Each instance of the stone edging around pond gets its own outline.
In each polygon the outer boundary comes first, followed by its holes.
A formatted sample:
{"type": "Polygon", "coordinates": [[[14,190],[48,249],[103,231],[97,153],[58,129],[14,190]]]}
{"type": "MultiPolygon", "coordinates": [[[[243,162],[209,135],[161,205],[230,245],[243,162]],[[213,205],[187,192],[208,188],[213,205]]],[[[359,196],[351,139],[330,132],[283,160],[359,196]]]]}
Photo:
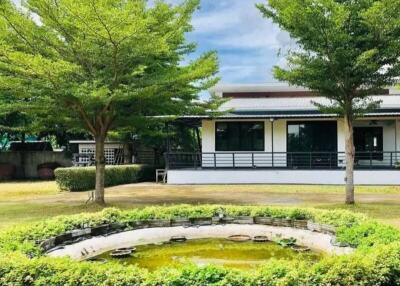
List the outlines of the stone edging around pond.
{"type": "MultiPolygon", "coordinates": [[[[84,226],[80,229],[69,231],[60,235],[36,242],[46,252],[58,247],[68,245],[98,236],[106,236],[122,232],[138,229],[162,227],[170,227],[181,226],[185,227],[213,225],[238,224],[254,224],[267,225],[281,227],[290,227],[298,229],[303,229],[326,234],[335,234],[335,228],[329,225],[320,224],[307,220],[297,220],[281,218],[277,218],[254,216],[238,216],[236,217],[214,217],[192,218],[159,219],[147,220],[136,220],[124,223],[117,223],[98,225],[100,226],[88,227],[84,226]]],[[[344,247],[349,245],[336,245],[344,247]]]]}
{"type": "Polygon", "coordinates": [[[76,260],[84,260],[92,258],[101,254],[118,248],[133,247],[140,245],[157,244],[167,242],[174,236],[184,236],[188,239],[221,238],[226,238],[232,235],[242,234],[252,236],[266,236],[271,240],[276,240],[292,237],[296,239],[296,244],[308,247],[313,250],[333,254],[339,255],[351,253],[354,249],[349,247],[342,247],[336,246],[331,243],[333,235],[319,232],[314,232],[307,229],[301,229],[297,228],[255,224],[222,224],[218,225],[209,225],[185,227],[184,226],[145,228],[113,234],[108,236],[100,236],[68,245],[50,252],[46,255],[53,257],[59,257],[68,256],[76,260]]]}

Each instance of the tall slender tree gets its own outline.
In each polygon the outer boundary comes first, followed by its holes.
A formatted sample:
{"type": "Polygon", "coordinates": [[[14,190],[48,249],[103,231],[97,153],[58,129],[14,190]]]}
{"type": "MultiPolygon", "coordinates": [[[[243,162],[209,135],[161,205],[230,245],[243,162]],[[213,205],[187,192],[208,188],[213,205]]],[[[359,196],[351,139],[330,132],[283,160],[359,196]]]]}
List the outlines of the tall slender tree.
{"type": "Polygon", "coordinates": [[[376,108],[379,103],[371,99],[371,95],[375,94],[381,89],[393,84],[400,71],[400,1],[396,0],[267,0],[268,4],[258,4],[257,6],[264,16],[270,19],[290,34],[291,38],[296,41],[298,48],[287,53],[287,68],[275,67],[274,74],[277,79],[289,82],[294,85],[303,86],[317,92],[332,101],[328,106],[318,105],[322,111],[333,112],[341,116],[344,121],[345,133],[346,173],[346,203],[354,204],[354,171],[355,149],[353,139],[353,124],[355,119],[363,115],[367,110],[376,108]]]}
{"type": "Polygon", "coordinates": [[[27,0],[21,9],[8,0],[0,0],[0,78],[3,83],[12,82],[15,86],[5,84],[4,89],[13,90],[25,85],[26,92],[36,99],[32,103],[47,120],[54,120],[77,130],[87,130],[96,141],[96,180],[95,203],[104,204],[104,176],[105,170],[104,143],[110,130],[124,129],[141,121],[144,117],[163,114],[168,115],[190,114],[204,112],[205,106],[196,103],[198,92],[216,84],[217,58],[215,53],[208,52],[190,61],[186,57],[195,51],[195,45],[186,41],[185,34],[193,30],[190,24],[192,13],[198,8],[199,0],[187,0],[178,5],[173,6],[161,1],[150,4],[145,0],[27,0]]]}

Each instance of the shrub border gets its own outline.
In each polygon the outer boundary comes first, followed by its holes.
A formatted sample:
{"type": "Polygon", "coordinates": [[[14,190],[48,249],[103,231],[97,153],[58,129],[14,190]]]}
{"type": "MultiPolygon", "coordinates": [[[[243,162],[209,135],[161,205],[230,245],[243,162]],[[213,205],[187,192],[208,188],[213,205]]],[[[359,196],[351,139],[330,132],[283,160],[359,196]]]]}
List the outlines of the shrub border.
{"type": "MultiPolygon", "coordinates": [[[[88,167],[79,167],[57,168],[54,170],[55,180],[60,189],[64,191],[79,192],[93,190],[95,187],[95,174],[96,170],[94,166],[88,167]]],[[[105,169],[105,187],[110,187],[123,184],[135,183],[148,180],[150,181],[154,179],[155,166],[140,164],[129,164],[125,165],[107,165],[105,169]]]]}
{"type": "Polygon", "coordinates": [[[15,227],[0,234],[0,285],[81,285],[85,286],[104,285],[117,285],[121,286],[138,285],[302,285],[400,285],[400,243],[396,242],[400,237],[400,231],[391,227],[368,220],[365,216],[345,211],[329,211],[293,208],[236,206],[191,206],[183,205],[172,207],[152,207],[123,211],[116,209],[106,209],[98,213],[58,217],[34,224],[15,227]],[[180,269],[161,270],[151,273],[137,267],[121,265],[110,262],[104,264],[94,264],[90,262],[79,262],[66,258],[53,258],[43,256],[44,252],[37,243],[66,234],[73,234],[83,239],[85,235],[93,235],[93,230],[118,231],[125,231],[129,227],[141,228],[151,225],[194,225],[215,223],[221,210],[225,211],[226,217],[224,223],[234,222],[239,223],[259,222],[290,226],[295,225],[304,227],[307,220],[307,229],[318,231],[325,225],[334,225],[339,243],[347,243],[357,248],[354,253],[342,256],[329,256],[312,266],[300,261],[271,261],[257,270],[251,273],[211,266],[205,267],[185,266],[180,269]]]}

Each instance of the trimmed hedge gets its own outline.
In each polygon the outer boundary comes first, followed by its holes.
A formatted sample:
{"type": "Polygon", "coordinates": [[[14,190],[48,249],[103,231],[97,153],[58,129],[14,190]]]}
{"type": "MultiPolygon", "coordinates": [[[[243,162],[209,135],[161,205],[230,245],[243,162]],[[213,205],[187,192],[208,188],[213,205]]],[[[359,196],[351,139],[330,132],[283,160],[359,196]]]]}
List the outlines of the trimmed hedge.
{"type": "Polygon", "coordinates": [[[205,206],[192,206],[183,205],[172,207],[153,207],[123,211],[116,209],[106,209],[98,213],[69,216],[62,216],[34,224],[17,226],[0,233],[0,285],[79,285],[83,286],[106,285],[126,286],[131,285],[155,286],[162,285],[180,286],[187,285],[247,285],[251,286],[266,285],[327,285],[378,285],[383,286],[400,285],[400,231],[392,227],[368,220],[365,216],[351,213],[347,211],[332,211],[270,207],[205,206]],[[57,235],[86,225],[95,226],[107,223],[124,223],[135,220],[213,216],[222,211],[229,216],[261,216],[277,218],[308,219],[321,224],[330,223],[336,226],[338,240],[351,244],[358,249],[352,254],[341,256],[327,256],[315,264],[310,264],[300,261],[271,260],[256,270],[248,272],[211,266],[201,267],[190,265],[176,269],[163,269],[151,273],[144,269],[111,262],[104,263],[79,262],[64,258],[55,258],[45,257],[35,241],[57,235]]]}
{"type": "MultiPolygon", "coordinates": [[[[61,190],[76,192],[77,191],[85,191],[95,189],[95,167],[72,167],[70,168],[57,168],[54,173],[56,181],[61,190]]],[[[117,165],[115,166],[106,166],[105,173],[105,187],[138,182],[153,179],[155,167],[145,165],[117,165]]]]}

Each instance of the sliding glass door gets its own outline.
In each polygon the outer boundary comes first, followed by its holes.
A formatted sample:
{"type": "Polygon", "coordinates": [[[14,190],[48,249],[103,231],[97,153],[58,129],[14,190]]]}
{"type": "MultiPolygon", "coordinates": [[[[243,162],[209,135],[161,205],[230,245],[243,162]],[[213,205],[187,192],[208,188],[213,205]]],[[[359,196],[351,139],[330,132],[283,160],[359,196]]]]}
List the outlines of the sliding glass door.
{"type": "Polygon", "coordinates": [[[297,122],[287,122],[287,157],[288,167],[301,168],[332,168],[337,166],[337,121],[301,121],[297,122]]]}

